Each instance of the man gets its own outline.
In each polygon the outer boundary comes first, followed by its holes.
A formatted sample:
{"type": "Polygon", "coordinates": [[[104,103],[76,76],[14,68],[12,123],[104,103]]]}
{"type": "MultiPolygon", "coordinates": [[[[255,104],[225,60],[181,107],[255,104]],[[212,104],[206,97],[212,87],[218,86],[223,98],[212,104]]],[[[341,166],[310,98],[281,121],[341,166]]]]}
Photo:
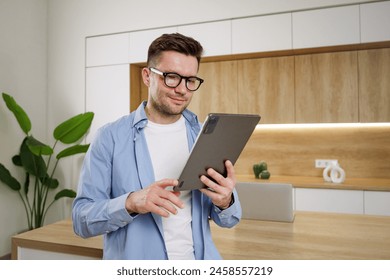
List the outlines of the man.
{"type": "Polygon", "coordinates": [[[237,224],[241,217],[241,207],[234,187],[236,180],[233,166],[230,160],[226,162],[227,176],[225,177],[210,168],[207,172],[212,180],[203,175],[200,179],[209,189],[175,192],[171,189],[178,184],[178,178],[201,127],[195,114],[186,109],[193,95],[203,81],[197,75],[203,47],[197,41],[177,33],[165,34],[153,41],[149,48],[147,66],[142,71],[142,78],[148,89],[148,101],[144,102],[131,114],[101,128],[87,152],[81,172],[78,194],[74,201],[72,214],[75,233],[85,238],[104,234],[104,259],[217,259],[221,258],[212,240],[209,223],[210,218],[221,227],[231,227],[237,224]]]}

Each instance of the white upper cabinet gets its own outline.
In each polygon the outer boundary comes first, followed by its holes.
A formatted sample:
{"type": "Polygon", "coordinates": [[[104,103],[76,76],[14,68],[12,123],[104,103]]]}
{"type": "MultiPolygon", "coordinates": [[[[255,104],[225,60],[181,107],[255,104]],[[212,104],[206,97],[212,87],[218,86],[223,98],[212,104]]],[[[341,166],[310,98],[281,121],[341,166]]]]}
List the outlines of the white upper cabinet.
{"type": "Polygon", "coordinates": [[[128,33],[121,33],[123,34],[104,35],[106,36],[91,37],[86,39],[86,65],[87,67],[107,65],[122,64],[128,62],[128,57],[129,35],[128,33]]]}
{"type": "Polygon", "coordinates": [[[385,2],[380,2],[367,4],[363,4],[360,6],[361,14],[361,39],[362,43],[380,41],[385,41],[390,40],[390,0],[385,2]]]}
{"type": "Polygon", "coordinates": [[[127,115],[130,110],[130,104],[129,65],[125,64],[117,65],[86,68],[86,111],[90,111],[95,112],[94,119],[87,137],[87,142],[91,142],[98,128],[109,122],[114,121],[122,116],[127,115]]]}
{"type": "Polygon", "coordinates": [[[227,21],[222,21],[207,23],[189,25],[179,26],[178,28],[178,32],[188,36],[192,37],[197,40],[201,43],[204,49],[204,56],[208,56],[223,55],[231,54],[231,20],[227,21]]]}
{"type": "Polygon", "coordinates": [[[172,27],[168,28],[154,29],[149,30],[130,32],[129,35],[129,49],[127,50],[128,62],[131,63],[146,62],[148,49],[153,40],[165,33],[173,33],[177,32],[177,27],[172,27]]]}
{"type": "Polygon", "coordinates": [[[295,12],[292,14],[293,34],[293,48],[296,49],[314,47],[338,45],[351,44],[355,44],[360,43],[360,33],[359,24],[360,20],[359,15],[359,5],[350,6],[313,10],[309,11],[295,12]]]}
{"type": "Polygon", "coordinates": [[[255,17],[232,20],[232,54],[279,50],[292,49],[291,18],[291,13],[286,13],[282,14],[255,17]]]}

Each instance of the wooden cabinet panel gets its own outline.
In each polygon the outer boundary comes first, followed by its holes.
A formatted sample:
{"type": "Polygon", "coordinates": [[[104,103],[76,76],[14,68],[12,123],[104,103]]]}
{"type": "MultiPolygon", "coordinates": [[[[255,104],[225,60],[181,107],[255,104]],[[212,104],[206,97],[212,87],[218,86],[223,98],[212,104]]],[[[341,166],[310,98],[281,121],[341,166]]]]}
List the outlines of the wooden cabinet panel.
{"type": "Polygon", "coordinates": [[[137,109],[143,100],[144,101],[148,100],[148,88],[144,83],[142,79],[142,73],[143,65],[130,64],[130,92],[131,90],[130,99],[130,112],[131,112],[137,109]],[[137,94],[132,94],[135,93],[137,94]]]}
{"type": "Polygon", "coordinates": [[[209,112],[218,113],[238,113],[237,78],[237,61],[225,61],[223,62],[217,62],[203,63],[201,64],[198,76],[204,78],[205,82],[201,86],[199,90],[194,93],[189,109],[198,114],[199,120],[203,121],[209,112]]]}
{"type": "Polygon", "coordinates": [[[360,122],[390,122],[390,81],[389,77],[390,71],[390,48],[385,49],[367,50],[359,51],[359,100],[360,122]]]}
{"type": "Polygon", "coordinates": [[[294,101],[294,57],[264,58],[238,61],[238,95],[239,107],[238,111],[241,113],[260,114],[262,117],[261,123],[295,123],[294,101]]]}
{"type": "Polygon", "coordinates": [[[347,122],[358,122],[358,96],[357,65],[357,51],[350,52],[328,53],[296,56],[295,61],[295,81],[296,123],[302,123],[347,122]]]}
{"type": "MultiPolygon", "coordinates": [[[[202,122],[209,112],[260,114],[262,118],[261,123],[336,123],[371,122],[390,122],[390,82],[388,78],[390,71],[390,48],[388,43],[374,48],[345,50],[327,48],[318,52],[308,52],[301,54],[294,52],[280,54],[268,53],[262,56],[258,55],[216,57],[214,61],[205,59],[200,66],[199,76],[206,80],[198,91],[194,93],[192,102],[189,108],[197,114],[202,122]]],[[[142,64],[131,64],[131,92],[136,94],[131,94],[131,110],[136,109],[141,101],[147,98],[147,89],[141,80],[140,72],[142,64]]]]}

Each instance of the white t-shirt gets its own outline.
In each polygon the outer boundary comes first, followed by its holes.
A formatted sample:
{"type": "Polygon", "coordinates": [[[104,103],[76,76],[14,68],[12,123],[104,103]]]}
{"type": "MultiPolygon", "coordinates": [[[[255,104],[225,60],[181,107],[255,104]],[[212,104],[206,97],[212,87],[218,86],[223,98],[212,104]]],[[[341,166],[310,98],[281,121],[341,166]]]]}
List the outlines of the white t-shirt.
{"type": "MultiPolygon", "coordinates": [[[[189,150],[186,129],[185,120],[183,116],[175,123],[166,125],[158,124],[149,121],[145,129],[145,134],[148,147],[152,162],[156,181],[167,178],[178,178],[189,156],[189,150]]],[[[177,208],[179,212],[175,215],[171,214],[168,218],[162,218],[164,237],[169,259],[194,259],[194,250],[192,234],[191,196],[191,195],[191,191],[181,191],[180,198],[185,204],[183,209],[177,208]]]]}

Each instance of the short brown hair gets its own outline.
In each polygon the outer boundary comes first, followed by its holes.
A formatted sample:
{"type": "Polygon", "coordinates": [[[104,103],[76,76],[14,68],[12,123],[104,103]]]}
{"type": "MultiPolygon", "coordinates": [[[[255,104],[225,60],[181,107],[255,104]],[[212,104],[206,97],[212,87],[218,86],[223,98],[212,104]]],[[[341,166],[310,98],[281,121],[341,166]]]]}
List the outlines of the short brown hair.
{"type": "Polygon", "coordinates": [[[175,51],[187,55],[196,57],[199,65],[203,52],[203,48],[199,42],[194,39],[190,37],[185,36],[179,33],[174,33],[170,34],[164,34],[154,40],[149,47],[148,51],[147,66],[151,67],[158,63],[158,60],[162,52],[167,51],[175,51]]]}

